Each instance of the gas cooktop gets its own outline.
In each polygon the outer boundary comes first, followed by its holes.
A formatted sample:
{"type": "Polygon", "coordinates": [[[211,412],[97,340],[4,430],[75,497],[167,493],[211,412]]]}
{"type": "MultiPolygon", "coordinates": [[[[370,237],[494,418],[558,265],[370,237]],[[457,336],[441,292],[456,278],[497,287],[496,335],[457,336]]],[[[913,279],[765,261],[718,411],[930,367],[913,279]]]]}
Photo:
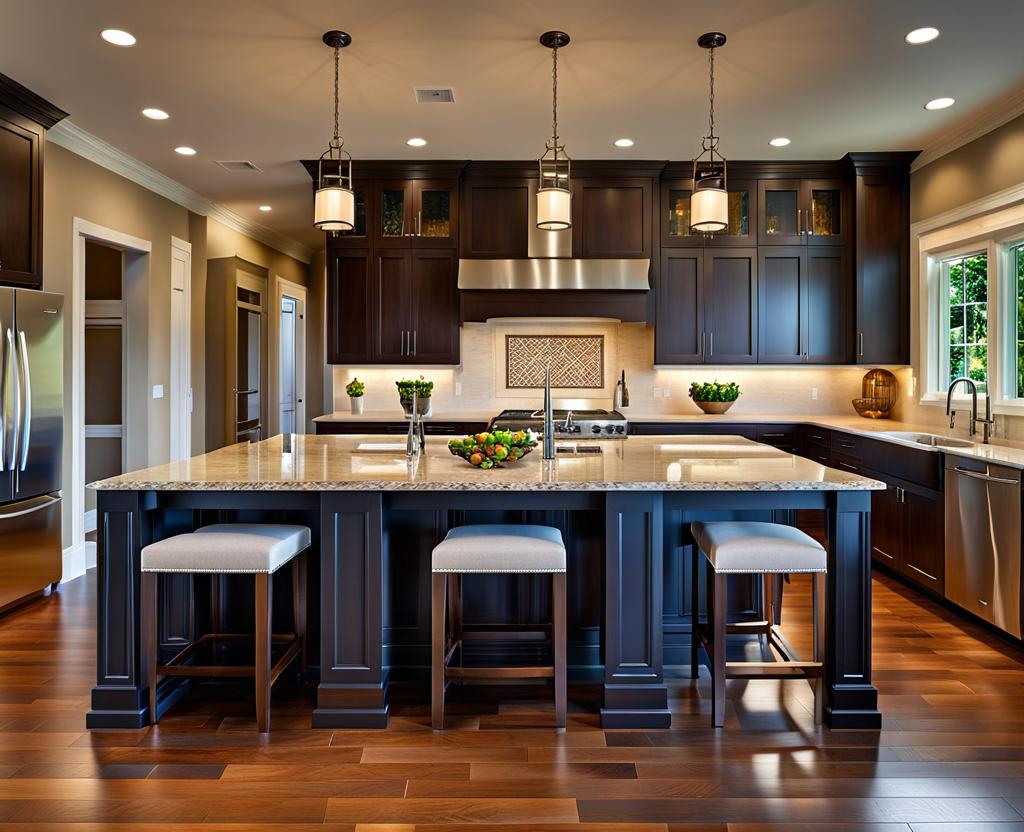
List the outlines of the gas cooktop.
{"type": "MultiPolygon", "coordinates": [[[[556,437],[580,439],[586,438],[609,439],[624,439],[628,432],[628,422],[620,412],[600,409],[571,410],[565,409],[553,410],[556,437]]],[[[529,428],[539,433],[543,426],[543,410],[522,410],[510,409],[503,411],[491,421],[490,429],[523,430],[529,428]]]]}

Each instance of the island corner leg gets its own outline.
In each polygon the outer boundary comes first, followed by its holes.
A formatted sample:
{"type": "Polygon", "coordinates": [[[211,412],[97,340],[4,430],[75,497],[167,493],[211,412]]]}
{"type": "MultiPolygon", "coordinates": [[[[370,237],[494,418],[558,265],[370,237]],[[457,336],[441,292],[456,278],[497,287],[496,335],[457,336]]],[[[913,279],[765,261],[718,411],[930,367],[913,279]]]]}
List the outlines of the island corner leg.
{"type": "Polygon", "coordinates": [[[601,723],[603,728],[668,728],[671,723],[667,690],[663,675],[662,590],[663,578],[662,493],[642,492],[607,492],[605,506],[605,602],[604,685],[601,723]]]}
{"type": "Polygon", "coordinates": [[[91,729],[143,728],[149,721],[147,690],[143,667],[140,620],[140,575],[138,559],[144,542],[144,522],[145,494],[133,491],[98,492],[97,601],[97,680],[91,694],[91,707],[86,716],[86,728],[91,729]]]}
{"type": "Polygon", "coordinates": [[[870,537],[870,491],[838,491],[830,493],[827,512],[828,560],[825,644],[825,723],[834,728],[880,729],[881,715],[878,709],[878,690],[871,684],[872,656],[871,644],[872,604],[870,537]]]}
{"type": "Polygon", "coordinates": [[[382,728],[388,725],[387,678],[382,664],[383,646],[383,557],[382,495],[378,492],[322,492],[321,500],[321,672],[312,724],[318,728],[382,728]]]}

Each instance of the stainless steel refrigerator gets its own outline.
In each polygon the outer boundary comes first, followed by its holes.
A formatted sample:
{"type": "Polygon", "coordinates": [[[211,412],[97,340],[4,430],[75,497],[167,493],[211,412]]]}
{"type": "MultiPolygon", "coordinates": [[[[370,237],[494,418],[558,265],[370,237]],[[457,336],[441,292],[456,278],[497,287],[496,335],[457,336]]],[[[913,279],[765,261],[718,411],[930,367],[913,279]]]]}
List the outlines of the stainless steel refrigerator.
{"type": "Polygon", "coordinates": [[[62,579],[61,519],[61,476],[63,429],[63,296],[51,293],[0,287],[0,611],[62,579]]]}

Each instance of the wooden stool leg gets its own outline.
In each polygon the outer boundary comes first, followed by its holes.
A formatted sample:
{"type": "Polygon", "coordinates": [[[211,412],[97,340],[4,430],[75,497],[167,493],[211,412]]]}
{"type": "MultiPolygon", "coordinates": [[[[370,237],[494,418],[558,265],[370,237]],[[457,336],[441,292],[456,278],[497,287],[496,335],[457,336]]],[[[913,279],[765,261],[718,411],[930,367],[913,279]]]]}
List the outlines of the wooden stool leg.
{"type": "Polygon", "coordinates": [[[554,662],[554,673],[556,728],[566,728],[567,699],[567,654],[566,611],[566,572],[552,574],[552,643],[554,662]]]}
{"type": "MultiPolygon", "coordinates": [[[[456,573],[446,573],[447,580],[446,585],[448,616],[448,634],[446,642],[446,656],[447,654],[447,646],[458,644],[457,654],[458,658],[458,666],[462,668],[464,659],[462,642],[463,636],[461,575],[456,573]]],[[[460,676],[456,681],[461,686],[465,682],[460,676]]]]}
{"type": "Polygon", "coordinates": [[[726,695],[726,645],[727,623],[727,586],[728,576],[712,570],[709,579],[713,583],[712,594],[711,615],[713,623],[712,719],[714,727],[724,727],[726,695]]]}
{"type": "Polygon", "coordinates": [[[306,553],[302,552],[292,560],[293,623],[294,632],[301,645],[300,660],[300,669],[302,681],[306,681],[308,666],[308,645],[306,636],[307,620],[307,574],[306,553]]]}
{"type": "Polygon", "coordinates": [[[270,685],[272,629],[271,625],[272,611],[272,575],[268,573],[257,573],[255,579],[255,690],[257,725],[259,733],[268,733],[270,722],[270,685]]]}
{"type": "Polygon", "coordinates": [[[434,572],[432,576],[432,592],[431,615],[432,624],[431,681],[432,726],[434,730],[443,730],[444,724],[445,664],[445,600],[447,581],[447,574],[434,572]]]}
{"type": "Polygon", "coordinates": [[[141,638],[145,660],[145,675],[148,687],[150,723],[156,725],[159,720],[157,705],[157,670],[159,647],[158,625],[159,617],[158,594],[158,574],[153,572],[142,572],[141,577],[140,603],[143,633],[141,638]]]}
{"type": "MultiPolygon", "coordinates": [[[[827,573],[816,573],[813,577],[812,597],[813,615],[813,661],[822,663],[825,651],[825,603],[827,592],[827,573]]],[[[819,725],[823,719],[824,695],[825,678],[823,673],[813,681],[815,722],[819,725]]]]}
{"type": "Polygon", "coordinates": [[[775,620],[774,598],[775,594],[775,575],[771,573],[763,573],[762,578],[763,607],[765,622],[765,628],[759,639],[762,646],[762,661],[771,661],[771,647],[770,638],[775,620]]]}
{"type": "Polygon", "coordinates": [[[691,676],[694,680],[699,678],[699,653],[700,645],[698,633],[699,629],[699,569],[700,563],[704,556],[699,546],[692,546],[691,581],[691,676]]]}

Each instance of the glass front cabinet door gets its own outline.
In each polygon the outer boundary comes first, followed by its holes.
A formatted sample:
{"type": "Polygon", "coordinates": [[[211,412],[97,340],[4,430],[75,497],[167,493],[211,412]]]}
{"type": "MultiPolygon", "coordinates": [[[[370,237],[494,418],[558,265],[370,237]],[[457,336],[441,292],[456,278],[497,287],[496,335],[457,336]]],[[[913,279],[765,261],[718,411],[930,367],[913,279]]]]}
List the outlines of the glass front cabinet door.
{"type": "Polygon", "coordinates": [[[424,180],[379,181],[375,189],[376,219],[374,242],[378,247],[429,247],[434,246],[455,247],[457,238],[457,182],[424,180]]]}
{"type": "Polygon", "coordinates": [[[757,194],[755,182],[746,180],[730,180],[728,184],[728,217],[729,225],[726,231],[713,235],[694,234],[690,229],[690,200],[692,192],[692,180],[677,180],[664,183],[662,190],[662,244],[668,246],[716,246],[749,245],[757,243],[754,219],[756,215],[755,207],[757,194]]]}
{"type": "Polygon", "coordinates": [[[372,213],[371,202],[372,184],[356,182],[353,186],[355,201],[355,227],[350,231],[337,232],[331,239],[331,246],[336,247],[351,247],[364,248],[369,245],[369,219],[372,213]]]}
{"type": "Polygon", "coordinates": [[[847,241],[848,210],[847,197],[848,191],[839,180],[781,180],[760,180],[758,189],[760,203],[758,241],[760,245],[844,245],[847,241]]]}
{"type": "Polygon", "coordinates": [[[804,184],[804,203],[806,207],[806,223],[805,234],[808,244],[833,245],[842,245],[847,243],[847,227],[849,212],[848,207],[845,203],[848,191],[839,180],[806,180],[804,184]]]}

